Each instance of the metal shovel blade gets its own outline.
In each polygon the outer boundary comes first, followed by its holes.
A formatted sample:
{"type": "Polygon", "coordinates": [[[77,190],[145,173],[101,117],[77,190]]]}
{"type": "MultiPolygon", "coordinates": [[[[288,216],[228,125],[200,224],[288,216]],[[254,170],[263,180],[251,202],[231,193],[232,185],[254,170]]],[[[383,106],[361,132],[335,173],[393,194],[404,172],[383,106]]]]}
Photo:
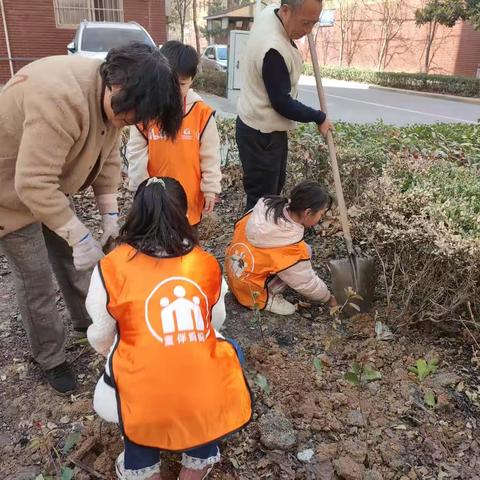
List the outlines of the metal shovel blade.
{"type": "Polygon", "coordinates": [[[352,254],[347,258],[338,259],[329,261],[332,283],[332,291],[339,305],[343,304],[347,301],[349,287],[364,299],[355,299],[351,301],[358,306],[360,310],[348,305],[342,310],[348,317],[360,312],[364,313],[369,311],[373,301],[376,282],[375,265],[373,257],[363,256],[359,256],[352,254]]]}

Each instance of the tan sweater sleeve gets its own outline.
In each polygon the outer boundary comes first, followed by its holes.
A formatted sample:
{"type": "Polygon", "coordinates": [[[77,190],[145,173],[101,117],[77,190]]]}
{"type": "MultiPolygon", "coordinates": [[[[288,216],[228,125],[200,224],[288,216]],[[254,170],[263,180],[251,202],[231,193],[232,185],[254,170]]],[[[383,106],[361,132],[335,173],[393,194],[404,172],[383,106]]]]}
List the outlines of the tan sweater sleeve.
{"type": "Polygon", "coordinates": [[[19,197],[37,219],[55,231],[73,219],[74,213],[70,207],[68,198],[59,189],[59,178],[62,173],[67,154],[80,134],[80,126],[78,122],[79,113],[58,103],[58,99],[51,98],[37,91],[24,96],[24,107],[25,117],[22,135],[17,156],[15,176],[15,189],[19,197]]]}
{"type": "Polygon", "coordinates": [[[278,277],[290,287],[300,294],[313,301],[319,301],[325,303],[329,301],[331,295],[327,286],[316,274],[310,261],[301,261],[289,268],[279,273],[278,272],[278,277]]]}
{"type": "Polygon", "coordinates": [[[117,140],[108,155],[103,165],[101,170],[92,185],[96,197],[108,194],[114,194],[118,191],[121,181],[121,167],[120,146],[121,138],[120,131],[117,140]]]}
{"type": "Polygon", "coordinates": [[[205,196],[213,196],[221,192],[221,180],[222,176],[220,166],[220,141],[216,123],[214,116],[212,115],[203,132],[200,145],[200,157],[201,183],[200,187],[205,196]]]}

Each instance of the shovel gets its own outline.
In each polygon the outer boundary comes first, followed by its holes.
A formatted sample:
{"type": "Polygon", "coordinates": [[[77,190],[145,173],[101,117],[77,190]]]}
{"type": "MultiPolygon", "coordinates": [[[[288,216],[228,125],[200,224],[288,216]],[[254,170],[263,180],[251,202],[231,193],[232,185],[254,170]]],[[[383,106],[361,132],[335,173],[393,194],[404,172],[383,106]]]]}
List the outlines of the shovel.
{"type": "MultiPolygon", "coordinates": [[[[335,189],[340,215],[340,219],[348,254],[347,258],[333,260],[329,262],[332,280],[332,291],[339,305],[346,304],[343,311],[349,316],[359,312],[368,312],[371,306],[374,294],[376,280],[374,259],[361,254],[361,252],[353,246],[348,217],[341,182],[332,132],[327,133],[327,142],[331,166],[333,173],[335,189]]],[[[321,78],[316,49],[313,37],[309,33],[308,40],[321,109],[328,117],[326,100],[321,78]]]]}

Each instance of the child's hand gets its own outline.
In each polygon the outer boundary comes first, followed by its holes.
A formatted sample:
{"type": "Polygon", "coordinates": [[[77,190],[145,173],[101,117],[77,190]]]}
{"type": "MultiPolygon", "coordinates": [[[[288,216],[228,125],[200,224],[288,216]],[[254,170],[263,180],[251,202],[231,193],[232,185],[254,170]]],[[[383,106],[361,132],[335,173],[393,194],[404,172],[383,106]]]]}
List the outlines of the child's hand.
{"type": "Polygon", "coordinates": [[[213,212],[215,205],[215,204],[217,200],[216,195],[212,196],[205,196],[205,203],[203,213],[205,214],[209,214],[213,212]]]}
{"type": "Polygon", "coordinates": [[[338,306],[338,303],[335,297],[333,296],[335,295],[331,295],[330,299],[329,299],[328,304],[331,308],[332,307],[338,306]]]}

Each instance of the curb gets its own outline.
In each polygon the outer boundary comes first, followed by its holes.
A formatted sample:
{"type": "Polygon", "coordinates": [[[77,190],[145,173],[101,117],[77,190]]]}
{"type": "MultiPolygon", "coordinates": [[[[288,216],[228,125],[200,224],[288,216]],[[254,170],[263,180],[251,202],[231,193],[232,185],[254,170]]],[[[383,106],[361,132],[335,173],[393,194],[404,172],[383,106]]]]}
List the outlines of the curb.
{"type": "MultiPolygon", "coordinates": [[[[409,94],[453,101],[478,105],[480,105],[480,98],[474,97],[465,97],[448,94],[445,94],[429,92],[413,90],[389,87],[372,84],[361,82],[333,79],[329,77],[325,77],[321,79],[325,79],[347,83],[351,83],[361,85],[366,85],[370,89],[375,89],[382,90],[391,91],[399,93],[409,94]]],[[[305,75],[305,77],[314,78],[313,76],[305,75]]],[[[307,85],[309,86],[315,86],[314,85],[307,85]]]]}
{"type": "Polygon", "coordinates": [[[386,87],[377,85],[367,84],[369,87],[369,89],[374,89],[392,91],[400,93],[409,94],[440,99],[451,101],[480,105],[480,98],[458,96],[445,94],[404,89],[395,88],[391,87],[386,87]]]}

